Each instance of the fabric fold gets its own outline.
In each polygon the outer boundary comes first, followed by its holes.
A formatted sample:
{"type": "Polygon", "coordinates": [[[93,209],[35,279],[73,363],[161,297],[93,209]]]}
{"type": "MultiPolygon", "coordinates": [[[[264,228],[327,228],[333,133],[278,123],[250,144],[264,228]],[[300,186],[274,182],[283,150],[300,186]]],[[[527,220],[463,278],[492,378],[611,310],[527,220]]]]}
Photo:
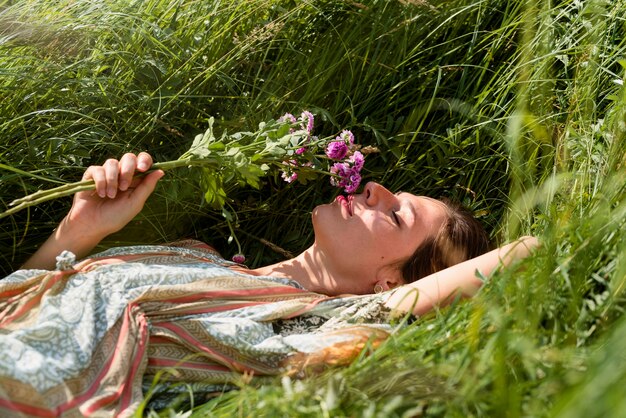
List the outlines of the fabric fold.
{"type": "Polygon", "coordinates": [[[241,375],[270,376],[284,373],[299,374],[306,368],[347,363],[369,344],[375,345],[386,338],[391,330],[381,295],[357,296],[334,298],[307,291],[294,281],[282,278],[252,276],[227,268],[233,264],[222,259],[206,245],[187,241],[186,245],[121,247],[103,252],[61,271],[26,270],[15,272],[0,282],[0,415],[61,416],[102,415],[129,416],[138,408],[156,379],[158,390],[150,395],[176,393],[176,384],[198,385],[204,393],[215,392],[241,381],[241,375]]]}

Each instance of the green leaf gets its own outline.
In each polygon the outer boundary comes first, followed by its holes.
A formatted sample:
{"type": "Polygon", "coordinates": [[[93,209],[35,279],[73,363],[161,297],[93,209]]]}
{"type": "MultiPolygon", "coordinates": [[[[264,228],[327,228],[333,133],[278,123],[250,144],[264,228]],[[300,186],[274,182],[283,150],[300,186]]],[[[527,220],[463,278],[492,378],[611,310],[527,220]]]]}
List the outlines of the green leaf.
{"type": "Polygon", "coordinates": [[[227,196],[224,190],[222,180],[219,174],[203,168],[203,175],[201,183],[205,191],[204,197],[206,202],[213,207],[218,209],[223,207],[226,201],[227,196]]]}
{"type": "Polygon", "coordinates": [[[289,124],[282,124],[281,127],[280,125],[276,131],[276,133],[277,137],[281,137],[286,135],[289,134],[291,128],[289,124]]]}
{"type": "Polygon", "coordinates": [[[209,148],[209,144],[215,141],[213,133],[213,128],[214,118],[210,117],[208,122],[209,126],[205,133],[203,134],[196,135],[192,144],[190,148],[185,155],[189,155],[201,158],[207,157],[210,153],[209,148]]]}
{"type": "Polygon", "coordinates": [[[214,142],[208,145],[208,150],[213,151],[221,151],[225,149],[226,147],[224,143],[220,141],[218,142],[214,142]]]}
{"type": "Polygon", "coordinates": [[[253,164],[249,164],[247,165],[243,165],[238,167],[238,171],[241,176],[245,181],[245,182],[256,189],[260,188],[260,177],[264,176],[265,172],[257,166],[253,164]]]}
{"type": "Polygon", "coordinates": [[[278,158],[285,156],[287,152],[285,148],[274,142],[272,142],[268,140],[264,152],[270,156],[278,158]]]}
{"type": "Polygon", "coordinates": [[[232,148],[228,148],[224,155],[229,157],[233,157],[240,153],[240,151],[239,147],[230,147],[232,148]]]}

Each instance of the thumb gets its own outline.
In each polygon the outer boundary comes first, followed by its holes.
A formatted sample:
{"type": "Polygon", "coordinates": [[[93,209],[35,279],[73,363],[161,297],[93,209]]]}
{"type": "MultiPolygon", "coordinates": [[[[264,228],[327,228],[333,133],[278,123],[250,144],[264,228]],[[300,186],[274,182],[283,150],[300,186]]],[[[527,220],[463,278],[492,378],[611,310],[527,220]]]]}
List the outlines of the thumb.
{"type": "Polygon", "coordinates": [[[152,172],[145,176],[139,184],[138,184],[133,192],[133,194],[143,202],[147,199],[154,190],[159,179],[163,177],[165,173],[161,170],[157,170],[152,172]]]}

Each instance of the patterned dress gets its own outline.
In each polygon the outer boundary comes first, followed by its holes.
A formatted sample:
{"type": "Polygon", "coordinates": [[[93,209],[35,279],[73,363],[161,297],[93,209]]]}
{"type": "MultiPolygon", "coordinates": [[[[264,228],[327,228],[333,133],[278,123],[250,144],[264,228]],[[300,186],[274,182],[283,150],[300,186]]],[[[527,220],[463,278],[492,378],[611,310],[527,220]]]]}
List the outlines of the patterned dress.
{"type": "Polygon", "coordinates": [[[221,258],[205,244],[189,241],[166,246],[139,246],[116,248],[95,255],[76,264],[69,253],[60,258],[56,271],[20,270],[0,281],[0,416],[129,416],[148,398],[157,406],[179,392],[193,390],[195,396],[220,393],[253,377],[300,373],[327,364],[346,364],[366,346],[374,346],[389,335],[388,313],[383,304],[383,295],[331,297],[307,291],[295,281],[283,278],[253,276],[231,268],[234,264],[221,258]]]}

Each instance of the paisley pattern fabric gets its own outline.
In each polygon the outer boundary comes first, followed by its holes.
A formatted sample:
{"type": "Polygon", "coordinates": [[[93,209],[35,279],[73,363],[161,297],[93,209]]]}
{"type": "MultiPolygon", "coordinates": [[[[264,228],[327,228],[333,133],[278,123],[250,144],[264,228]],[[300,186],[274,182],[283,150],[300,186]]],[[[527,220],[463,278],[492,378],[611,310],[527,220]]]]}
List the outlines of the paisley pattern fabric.
{"type": "Polygon", "coordinates": [[[319,365],[345,363],[367,346],[382,341],[391,331],[381,295],[330,297],[307,291],[294,281],[284,278],[252,276],[230,268],[234,264],[222,259],[205,244],[189,241],[167,246],[137,246],[111,249],[72,266],[71,254],[61,255],[57,271],[20,270],[0,281],[0,416],[79,416],[84,415],[127,416],[133,414],[148,394],[156,404],[183,389],[199,394],[217,393],[242,382],[242,376],[270,376],[284,373],[297,374],[319,365]]]}

